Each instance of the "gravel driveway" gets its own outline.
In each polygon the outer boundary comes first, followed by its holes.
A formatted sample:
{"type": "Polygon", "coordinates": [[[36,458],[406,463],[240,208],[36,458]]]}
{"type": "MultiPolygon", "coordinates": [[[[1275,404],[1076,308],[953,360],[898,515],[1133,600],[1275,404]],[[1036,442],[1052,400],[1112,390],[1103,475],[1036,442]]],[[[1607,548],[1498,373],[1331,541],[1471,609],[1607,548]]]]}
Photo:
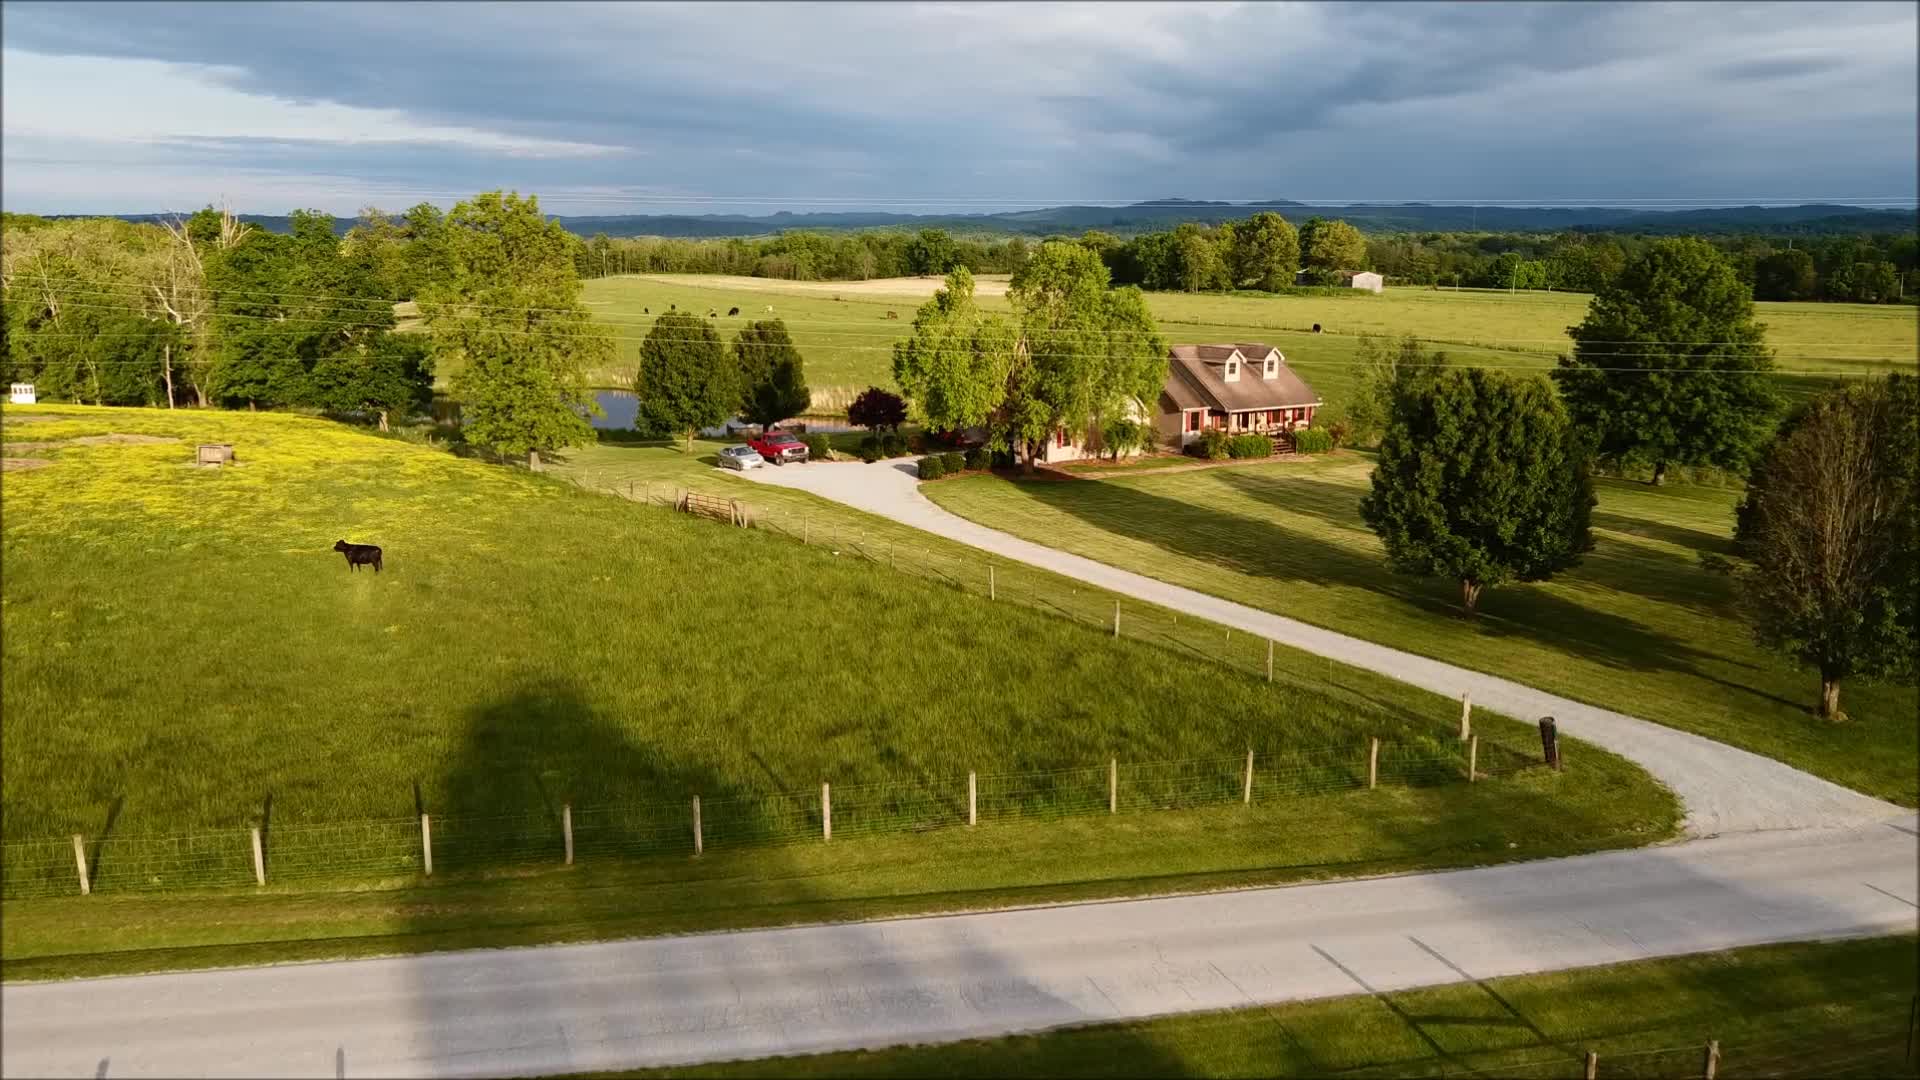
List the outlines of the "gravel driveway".
{"type": "Polygon", "coordinates": [[[801,490],[990,552],[1191,616],[1208,620],[1457,699],[1466,692],[1473,703],[1526,721],[1553,715],[1561,730],[1631,759],[1674,791],[1686,809],[1684,828],[1693,837],[1744,831],[1834,826],[1883,820],[1910,812],[1756,754],[1680,730],[1537,690],[1505,679],[1373,643],[1036,544],[971,522],[935,505],[920,494],[913,458],[874,463],[818,462],[801,468],[756,470],[742,474],[755,482],[801,490]]]}

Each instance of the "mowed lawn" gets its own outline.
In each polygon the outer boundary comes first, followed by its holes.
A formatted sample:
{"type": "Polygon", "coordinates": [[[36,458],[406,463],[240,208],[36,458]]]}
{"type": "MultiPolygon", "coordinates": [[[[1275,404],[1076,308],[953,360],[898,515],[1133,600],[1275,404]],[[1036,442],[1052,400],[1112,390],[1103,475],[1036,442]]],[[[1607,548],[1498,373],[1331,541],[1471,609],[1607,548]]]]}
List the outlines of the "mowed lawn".
{"type": "Polygon", "coordinates": [[[1323,458],[1066,482],[977,477],[927,484],[922,491],[949,511],[1026,538],[1264,609],[1699,733],[1771,756],[1864,792],[1912,806],[1920,801],[1914,765],[1920,746],[1915,690],[1849,680],[1842,699],[1853,720],[1836,725],[1813,717],[1818,678],[1757,647],[1733,611],[1733,580],[1702,567],[1702,557],[1728,554],[1737,489],[1675,484],[1657,489],[1641,483],[1602,479],[1594,519],[1596,546],[1580,566],[1546,583],[1505,585],[1485,593],[1477,621],[1461,615],[1456,582],[1409,578],[1389,572],[1379,541],[1359,518],[1358,503],[1370,483],[1371,456],[1342,453],[1323,458]]]}
{"type": "Polygon", "coordinates": [[[621,1073],[624,1077],[1206,1077],[1566,1077],[1584,1075],[1584,1053],[1596,1052],[1599,1077],[1660,1078],[1701,1076],[1708,1039],[1720,1043],[1719,1076],[1914,1077],[1920,1070],[1908,1052],[1909,1009],[1916,986],[1916,940],[1909,935],[1844,942],[1771,946],[1387,993],[1096,1026],[1000,1039],[621,1073]]]}
{"type": "MultiPolygon", "coordinates": [[[[1565,331],[1583,318],[1589,299],[1585,294],[1394,288],[1381,295],[1273,296],[1148,293],[1148,303],[1169,342],[1260,340],[1278,346],[1334,409],[1343,406],[1352,391],[1360,334],[1416,335],[1444,349],[1458,361],[1520,369],[1547,369],[1570,344],[1565,331]]],[[[930,296],[938,279],[903,280],[901,295],[875,294],[862,283],[785,283],[756,280],[747,284],[704,275],[649,275],[595,279],[585,284],[584,300],[618,338],[618,363],[594,377],[603,386],[628,386],[651,319],[672,305],[704,315],[711,310],[724,337],[773,306],[804,354],[817,409],[835,411],[867,384],[891,387],[891,344],[905,336],[920,298],[903,292],[912,288],[930,296]]],[[[1796,395],[1835,376],[1913,370],[1920,348],[1920,321],[1911,307],[1812,303],[1762,303],[1757,306],[1782,375],[1783,389],[1796,395]]],[[[988,310],[1011,310],[1005,298],[982,291],[980,301],[988,310]]]]}

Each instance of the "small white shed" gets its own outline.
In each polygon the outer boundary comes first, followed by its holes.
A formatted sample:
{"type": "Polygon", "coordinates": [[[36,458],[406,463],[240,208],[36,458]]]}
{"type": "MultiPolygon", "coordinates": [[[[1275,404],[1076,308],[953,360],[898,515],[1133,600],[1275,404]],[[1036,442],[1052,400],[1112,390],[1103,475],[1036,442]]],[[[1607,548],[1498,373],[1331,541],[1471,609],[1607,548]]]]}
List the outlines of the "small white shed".
{"type": "Polygon", "coordinates": [[[1383,290],[1383,278],[1380,273],[1368,271],[1361,271],[1350,274],[1348,278],[1348,283],[1352,288],[1366,290],[1379,295],[1383,290]]]}
{"type": "Polygon", "coordinates": [[[38,403],[35,385],[31,383],[12,383],[10,387],[10,403],[18,405],[30,405],[38,403]]]}

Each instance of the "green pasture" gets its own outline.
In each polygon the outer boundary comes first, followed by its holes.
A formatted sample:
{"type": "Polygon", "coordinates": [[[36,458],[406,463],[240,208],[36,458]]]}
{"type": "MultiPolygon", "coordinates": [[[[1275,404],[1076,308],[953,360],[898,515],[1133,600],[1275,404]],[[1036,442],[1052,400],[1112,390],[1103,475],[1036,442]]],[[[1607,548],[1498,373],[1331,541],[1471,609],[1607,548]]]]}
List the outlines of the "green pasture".
{"type": "MultiPolygon", "coordinates": [[[[1279,347],[1331,405],[1342,406],[1352,391],[1358,339],[1361,334],[1414,335],[1439,345],[1458,361],[1525,369],[1550,369],[1555,356],[1571,346],[1565,332],[1585,315],[1586,294],[1398,288],[1380,294],[1288,296],[1149,293],[1149,305],[1170,342],[1259,340],[1279,347]]],[[[834,411],[867,385],[891,386],[891,347],[906,331],[920,297],[865,294],[855,282],[836,295],[827,283],[797,283],[784,293],[771,281],[749,290],[699,275],[609,277],[585,282],[585,301],[618,338],[618,363],[593,377],[601,385],[630,386],[640,343],[655,316],[671,305],[698,313],[717,312],[716,324],[726,336],[773,305],[804,354],[817,408],[834,411]],[[724,314],[737,305],[740,316],[724,314]]],[[[1800,392],[1802,383],[1824,383],[1832,377],[1911,369],[1920,353],[1920,319],[1911,307],[1816,303],[1762,303],[1757,306],[1788,393],[1800,392]]],[[[1009,310],[1003,297],[981,297],[990,310],[1009,310]]]]}

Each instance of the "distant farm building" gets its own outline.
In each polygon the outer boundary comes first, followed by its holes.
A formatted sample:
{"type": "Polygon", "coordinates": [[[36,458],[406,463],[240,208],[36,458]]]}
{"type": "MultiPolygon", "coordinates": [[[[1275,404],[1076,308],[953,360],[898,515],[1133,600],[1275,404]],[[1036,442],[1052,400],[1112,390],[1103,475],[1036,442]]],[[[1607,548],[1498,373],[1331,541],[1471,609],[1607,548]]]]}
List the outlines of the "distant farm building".
{"type": "MultiPolygon", "coordinates": [[[[1383,292],[1384,280],[1381,274],[1370,271],[1342,271],[1337,276],[1346,287],[1368,291],[1377,294],[1383,292]]],[[[1303,270],[1296,275],[1295,285],[1309,285],[1314,283],[1311,271],[1303,270]]]]}

